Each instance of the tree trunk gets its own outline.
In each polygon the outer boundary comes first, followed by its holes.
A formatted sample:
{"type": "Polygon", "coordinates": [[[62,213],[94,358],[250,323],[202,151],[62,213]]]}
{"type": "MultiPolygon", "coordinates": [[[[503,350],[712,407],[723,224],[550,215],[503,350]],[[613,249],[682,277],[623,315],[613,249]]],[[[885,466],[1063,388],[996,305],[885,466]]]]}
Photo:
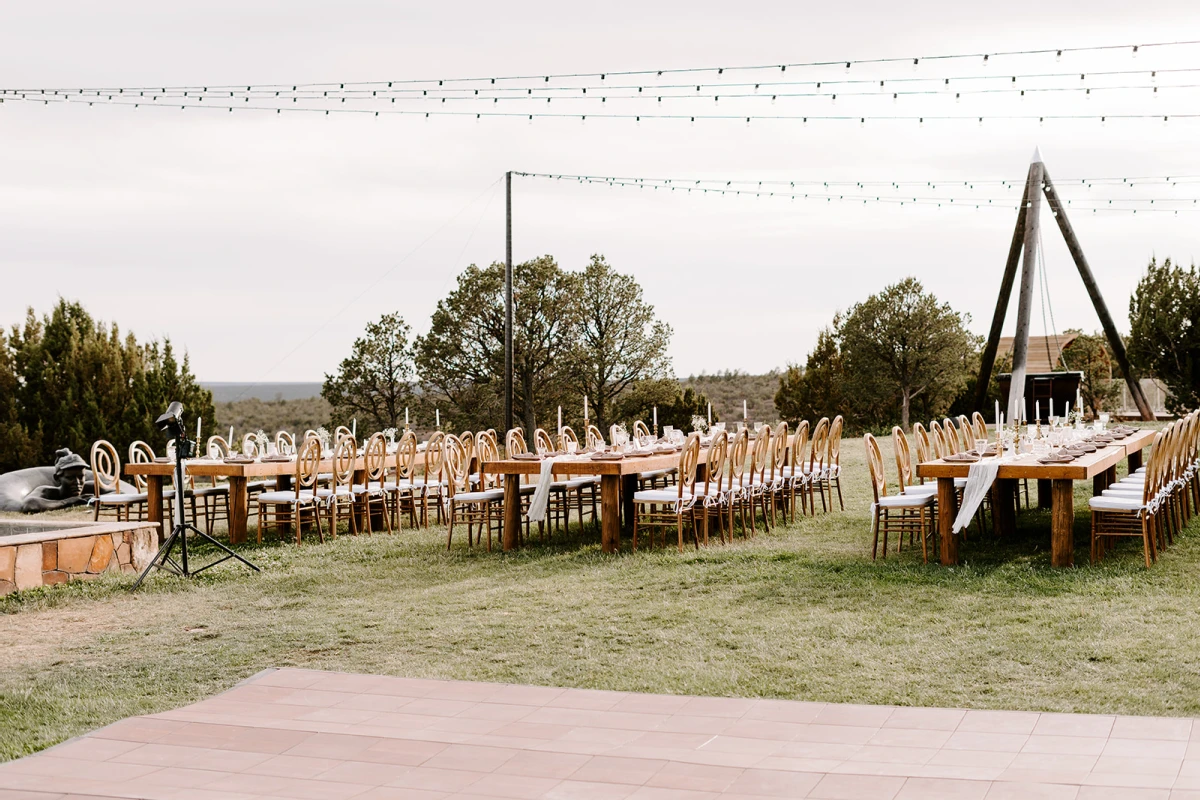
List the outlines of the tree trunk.
{"type": "Polygon", "coordinates": [[[909,394],[906,390],[902,395],[901,424],[902,429],[906,431],[909,429],[910,409],[911,399],[909,394]]]}

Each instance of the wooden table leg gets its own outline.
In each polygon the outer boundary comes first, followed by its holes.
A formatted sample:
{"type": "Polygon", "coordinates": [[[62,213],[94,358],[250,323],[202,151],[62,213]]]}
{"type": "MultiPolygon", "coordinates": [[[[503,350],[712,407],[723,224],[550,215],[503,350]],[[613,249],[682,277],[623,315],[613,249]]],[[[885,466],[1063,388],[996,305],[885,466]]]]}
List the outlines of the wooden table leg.
{"type": "Polygon", "coordinates": [[[958,563],[958,555],[957,538],[953,531],[953,524],[957,513],[956,496],[953,478],[938,478],[938,525],[940,544],[940,557],[942,565],[954,565],[958,563]]]}
{"type": "MultiPolygon", "coordinates": [[[[159,524],[158,534],[160,543],[164,540],[167,532],[163,525],[164,520],[163,477],[158,475],[146,475],[147,493],[147,512],[148,520],[159,524]]],[[[176,502],[181,502],[183,498],[176,498],[176,502]]]]}
{"type": "Polygon", "coordinates": [[[634,516],[636,512],[633,498],[638,489],[638,474],[630,474],[621,476],[620,482],[621,500],[622,528],[623,534],[631,538],[632,534],[634,516]]]}
{"type": "Polygon", "coordinates": [[[1048,479],[1037,479],[1038,509],[1051,509],[1051,481],[1048,479]]]}
{"type": "Polygon", "coordinates": [[[1130,452],[1127,457],[1128,471],[1131,474],[1142,467],[1143,461],[1143,452],[1140,450],[1134,452],[1130,452]]]}
{"type": "Polygon", "coordinates": [[[1015,532],[1015,511],[1017,482],[1012,479],[997,479],[994,484],[993,505],[994,527],[998,535],[1002,537],[1011,537],[1015,532]]]}
{"type": "Polygon", "coordinates": [[[517,474],[505,474],[503,483],[504,495],[504,519],[502,537],[502,549],[506,552],[516,549],[521,523],[521,510],[520,487],[521,476],[517,474]]]}
{"type": "Polygon", "coordinates": [[[241,544],[246,540],[249,508],[247,481],[246,477],[229,476],[230,517],[229,522],[229,535],[231,544],[241,544]]]}
{"type": "Polygon", "coordinates": [[[1073,503],[1073,480],[1057,479],[1052,481],[1051,562],[1054,567],[1073,567],[1074,542],[1073,537],[1074,516],[1073,503]]]}
{"type": "Polygon", "coordinates": [[[613,475],[601,475],[601,519],[602,551],[606,553],[613,553],[619,551],[621,526],[620,511],[621,500],[620,493],[621,476],[613,475]]]}

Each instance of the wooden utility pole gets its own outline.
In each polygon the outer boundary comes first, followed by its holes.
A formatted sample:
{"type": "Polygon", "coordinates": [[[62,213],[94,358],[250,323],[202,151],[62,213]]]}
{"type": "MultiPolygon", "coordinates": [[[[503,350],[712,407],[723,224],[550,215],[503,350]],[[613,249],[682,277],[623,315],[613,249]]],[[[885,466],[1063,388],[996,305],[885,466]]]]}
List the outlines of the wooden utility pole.
{"type": "Polygon", "coordinates": [[[1018,312],[1013,350],[1012,378],[1010,386],[1007,418],[1013,426],[1019,423],[1024,407],[1024,394],[1033,288],[1036,276],[1042,179],[1044,170],[1040,151],[1036,149],[1027,175],[1026,196],[1026,211],[1020,292],[1018,300],[1018,312]]]}
{"type": "Polygon", "coordinates": [[[982,354],[979,377],[977,384],[974,407],[982,412],[986,413],[985,402],[1013,286],[1022,251],[1027,214],[1027,206],[1029,198],[1030,184],[1027,179],[1026,189],[1023,195],[997,302],[988,338],[982,354]]]}
{"type": "Polygon", "coordinates": [[[1048,202],[1089,295],[1133,399],[1144,421],[1154,421],[1156,417],[1139,383],[1134,376],[1124,345],[1088,264],[1079,242],[1066,214],[1065,209],[1048,174],[1044,172],[1044,189],[1048,202]]]}
{"type": "Polygon", "coordinates": [[[514,397],[513,386],[514,352],[513,330],[514,326],[513,293],[512,226],[512,172],[508,171],[505,176],[506,184],[506,250],[505,273],[505,312],[504,335],[505,361],[504,388],[504,419],[505,431],[513,429],[514,397]]]}

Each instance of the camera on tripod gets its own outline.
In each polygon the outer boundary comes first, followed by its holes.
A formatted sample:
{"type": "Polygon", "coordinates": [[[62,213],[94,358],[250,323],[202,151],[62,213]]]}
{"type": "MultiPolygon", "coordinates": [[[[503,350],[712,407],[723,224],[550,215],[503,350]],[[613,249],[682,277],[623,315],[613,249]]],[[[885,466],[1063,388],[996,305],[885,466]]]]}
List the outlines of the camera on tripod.
{"type": "Polygon", "coordinates": [[[173,528],[158,552],[146,567],[132,586],[132,590],[136,590],[154,568],[164,569],[184,577],[190,577],[230,559],[235,559],[256,572],[260,569],[211,536],[186,521],[184,506],[186,479],[187,475],[185,461],[195,455],[195,443],[188,438],[183,423],[183,406],[179,401],[172,401],[166,411],[156,419],[155,426],[173,438],[175,445],[175,457],[174,474],[175,494],[173,528]],[[225,555],[198,569],[192,569],[189,563],[188,532],[225,555]],[[172,559],[172,552],[177,546],[180,552],[180,559],[178,563],[172,559]]]}
{"type": "Polygon", "coordinates": [[[195,443],[187,438],[182,419],[183,407],[179,401],[172,401],[166,411],[156,419],[155,423],[158,428],[168,433],[175,441],[175,448],[176,458],[181,459],[190,458],[195,455],[195,443]]]}

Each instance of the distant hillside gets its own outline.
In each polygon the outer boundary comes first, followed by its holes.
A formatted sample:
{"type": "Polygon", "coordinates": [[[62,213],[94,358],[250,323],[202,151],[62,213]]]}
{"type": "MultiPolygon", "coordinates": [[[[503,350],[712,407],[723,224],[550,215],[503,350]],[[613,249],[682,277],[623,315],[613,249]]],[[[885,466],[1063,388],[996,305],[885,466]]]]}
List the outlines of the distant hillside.
{"type": "Polygon", "coordinates": [[[234,427],[237,440],[247,432],[262,430],[272,434],[281,429],[289,431],[296,435],[302,435],[305,430],[329,425],[332,410],[328,403],[319,397],[310,397],[300,399],[263,401],[257,398],[244,399],[234,402],[219,402],[215,404],[221,432],[227,433],[230,426],[234,427]]]}
{"type": "Polygon", "coordinates": [[[780,372],[775,370],[765,374],[753,375],[735,370],[712,374],[694,375],[680,381],[684,387],[690,387],[706,395],[712,403],[714,412],[721,420],[734,421],[741,418],[743,399],[746,403],[749,417],[752,421],[774,422],[779,417],[774,404],[774,396],[778,388],[780,372]]]}
{"type": "Polygon", "coordinates": [[[280,382],[274,383],[202,382],[202,386],[212,391],[214,402],[223,403],[252,398],[266,401],[275,400],[295,400],[319,397],[322,383],[316,382],[280,382]]]}

